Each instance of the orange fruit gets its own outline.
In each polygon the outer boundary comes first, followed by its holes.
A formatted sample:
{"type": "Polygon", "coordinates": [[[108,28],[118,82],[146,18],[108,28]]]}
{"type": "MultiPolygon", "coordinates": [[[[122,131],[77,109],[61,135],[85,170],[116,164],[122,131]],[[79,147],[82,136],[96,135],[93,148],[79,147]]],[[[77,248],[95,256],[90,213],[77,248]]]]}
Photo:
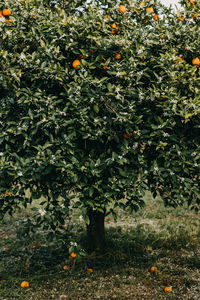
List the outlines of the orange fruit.
{"type": "Polygon", "coordinates": [[[185,17],[183,16],[178,16],[178,20],[183,22],[185,19],[185,17]]]}
{"type": "Polygon", "coordinates": [[[115,55],[115,59],[121,59],[122,57],[120,53],[116,53],[115,55]]]}
{"type": "Polygon", "coordinates": [[[172,292],[172,287],[165,287],[164,290],[164,292],[172,292]]]}
{"type": "Polygon", "coordinates": [[[192,60],[192,64],[196,66],[198,66],[200,64],[200,60],[197,56],[196,58],[192,60]]]}
{"type": "Polygon", "coordinates": [[[11,14],[11,10],[9,9],[3,9],[2,13],[4,17],[5,16],[10,16],[11,14]]]}
{"type": "Polygon", "coordinates": [[[161,35],[160,38],[163,39],[164,39],[164,35],[161,35]]]}
{"type": "Polygon", "coordinates": [[[29,283],[30,282],[24,281],[23,281],[20,286],[23,288],[28,288],[30,286],[29,283]]]}
{"type": "Polygon", "coordinates": [[[198,18],[198,14],[195,14],[191,17],[195,20],[199,19],[198,18]]]}
{"type": "Polygon", "coordinates": [[[117,33],[117,30],[113,29],[111,31],[112,35],[113,34],[117,33]]]}
{"type": "Polygon", "coordinates": [[[124,133],[123,136],[125,139],[129,139],[131,135],[132,134],[124,133]]]}
{"type": "Polygon", "coordinates": [[[121,13],[125,13],[126,11],[126,7],[124,5],[120,5],[118,9],[119,12],[121,13]]]}
{"type": "Polygon", "coordinates": [[[154,12],[154,10],[152,6],[151,7],[147,7],[146,10],[147,13],[153,14],[154,12]]]}
{"type": "Polygon", "coordinates": [[[159,15],[157,14],[156,13],[153,17],[154,20],[157,21],[159,20],[157,19],[160,19],[159,15]]]}
{"type": "Polygon", "coordinates": [[[153,273],[158,273],[158,269],[155,267],[151,267],[150,272],[153,273]]]}
{"type": "Polygon", "coordinates": [[[118,27],[116,23],[112,23],[114,24],[111,24],[111,27],[114,29],[118,29],[118,27]]]}
{"type": "Polygon", "coordinates": [[[92,268],[88,268],[88,270],[91,274],[93,271],[93,269],[92,268]]]}
{"type": "Polygon", "coordinates": [[[69,255],[73,258],[76,258],[77,255],[73,252],[69,255]]]}
{"type": "Polygon", "coordinates": [[[74,60],[72,64],[72,65],[75,69],[79,69],[78,68],[81,64],[80,60],[74,60]]]}

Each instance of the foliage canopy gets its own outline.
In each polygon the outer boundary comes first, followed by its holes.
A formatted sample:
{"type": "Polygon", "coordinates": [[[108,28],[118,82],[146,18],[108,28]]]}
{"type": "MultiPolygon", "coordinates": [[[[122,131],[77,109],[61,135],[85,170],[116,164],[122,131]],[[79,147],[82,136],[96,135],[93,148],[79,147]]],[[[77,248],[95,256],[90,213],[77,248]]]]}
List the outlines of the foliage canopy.
{"type": "Polygon", "coordinates": [[[184,5],[182,11],[177,13],[163,6],[158,1],[122,1],[113,6],[113,1],[93,1],[93,5],[82,5],[82,9],[77,9],[80,5],[80,1],[70,1],[70,7],[67,1],[17,1],[1,2],[2,8],[9,7],[12,12],[8,22],[4,17],[0,18],[0,88],[0,207],[2,215],[43,196],[45,200],[41,203],[46,212],[38,215],[37,224],[44,223],[52,228],[61,227],[70,205],[81,208],[86,221],[88,208],[102,212],[109,210],[113,211],[116,206],[135,210],[144,205],[142,198],[146,190],[150,190],[155,197],[159,193],[167,205],[177,206],[187,202],[192,208],[197,208],[200,202],[200,146],[199,142],[200,130],[200,76],[199,65],[192,65],[192,60],[200,56],[199,18],[192,17],[199,12],[199,2],[184,5]],[[121,13],[117,10],[120,4],[126,5],[126,14],[121,13]],[[72,67],[74,60],[79,60],[81,65],[76,68],[72,67]],[[147,7],[153,7],[153,13],[148,13],[147,7]],[[27,189],[31,190],[28,198],[25,193],[27,189]],[[120,59],[115,58],[116,53],[121,55],[120,59]],[[156,13],[160,18],[152,18],[156,13]],[[75,196],[78,200],[71,202],[75,196]]]}

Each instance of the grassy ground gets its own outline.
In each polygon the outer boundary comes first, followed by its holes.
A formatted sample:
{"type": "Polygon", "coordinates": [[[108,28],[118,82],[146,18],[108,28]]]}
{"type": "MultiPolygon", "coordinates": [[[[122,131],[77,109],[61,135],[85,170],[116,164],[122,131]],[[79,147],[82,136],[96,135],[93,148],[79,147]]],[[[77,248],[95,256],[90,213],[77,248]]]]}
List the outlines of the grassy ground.
{"type": "MultiPolygon", "coordinates": [[[[145,200],[147,204],[143,210],[131,215],[118,210],[119,220],[115,223],[111,216],[107,216],[106,223],[107,246],[105,254],[99,257],[87,256],[80,260],[74,259],[69,259],[67,248],[63,246],[62,239],[49,242],[46,238],[46,233],[41,231],[37,232],[34,237],[28,237],[24,234],[21,214],[12,219],[8,218],[1,224],[0,231],[0,300],[17,300],[84,299],[139,299],[192,299],[200,299],[200,240],[199,215],[182,208],[175,209],[165,208],[160,200],[153,200],[148,194],[145,200]],[[25,280],[30,283],[30,287],[26,289],[20,288],[20,283],[25,280]],[[173,287],[171,293],[164,293],[165,286],[173,287]],[[151,266],[155,266],[159,271],[155,274],[150,272],[151,266]],[[70,265],[69,271],[64,269],[64,265],[70,265]],[[87,268],[92,268],[94,272],[89,272],[87,268]]],[[[74,214],[71,229],[71,233],[80,244],[84,245],[85,237],[84,224],[79,220],[78,215],[74,214]]],[[[30,212],[23,212],[23,220],[26,214],[30,212]]]]}

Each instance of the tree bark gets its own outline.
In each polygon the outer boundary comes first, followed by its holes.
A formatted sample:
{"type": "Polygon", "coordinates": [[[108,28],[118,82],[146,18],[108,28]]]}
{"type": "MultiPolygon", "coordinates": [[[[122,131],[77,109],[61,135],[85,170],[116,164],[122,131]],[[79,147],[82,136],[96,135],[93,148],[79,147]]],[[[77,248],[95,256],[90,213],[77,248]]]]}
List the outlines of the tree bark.
{"type": "Polygon", "coordinates": [[[87,213],[90,222],[87,226],[87,237],[88,249],[90,253],[93,252],[102,252],[104,248],[105,236],[105,229],[104,225],[105,215],[105,211],[104,213],[97,211],[93,210],[90,208],[88,208],[87,213]]]}

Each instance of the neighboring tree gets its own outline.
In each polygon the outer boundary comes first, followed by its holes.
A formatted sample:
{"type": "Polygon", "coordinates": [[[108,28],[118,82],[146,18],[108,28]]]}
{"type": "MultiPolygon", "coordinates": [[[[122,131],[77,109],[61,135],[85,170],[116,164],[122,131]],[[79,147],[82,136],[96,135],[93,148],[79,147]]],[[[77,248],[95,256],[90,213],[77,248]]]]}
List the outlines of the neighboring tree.
{"type": "Polygon", "coordinates": [[[89,250],[102,249],[104,240],[104,219],[106,214],[110,212],[114,214],[117,207],[125,209],[137,210],[144,205],[143,196],[148,189],[155,197],[160,194],[166,205],[176,206],[186,203],[197,210],[200,202],[200,82],[199,61],[200,57],[199,6],[195,1],[186,4],[181,12],[174,12],[155,1],[126,1],[95,1],[90,5],[82,5],[81,9],[75,9],[80,1],[70,1],[72,10],[67,8],[67,2],[61,1],[53,5],[48,1],[19,1],[10,1],[11,16],[1,16],[0,21],[0,35],[1,41],[0,60],[0,207],[2,216],[43,196],[41,207],[35,223],[56,230],[62,229],[70,206],[79,208],[87,224],[89,250]]]}

